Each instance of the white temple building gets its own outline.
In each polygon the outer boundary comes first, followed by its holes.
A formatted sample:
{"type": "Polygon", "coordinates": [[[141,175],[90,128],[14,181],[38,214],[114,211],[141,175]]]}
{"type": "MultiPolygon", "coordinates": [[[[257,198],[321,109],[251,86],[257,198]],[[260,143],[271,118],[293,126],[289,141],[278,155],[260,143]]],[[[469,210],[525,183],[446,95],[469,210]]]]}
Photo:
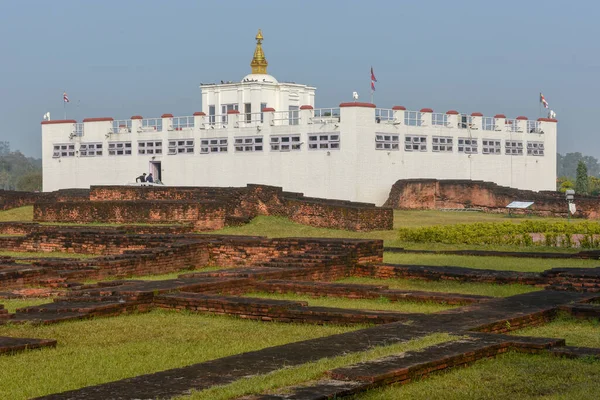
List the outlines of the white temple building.
{"type": "Polygon", "coordinates": [[[309,196],[368,202],[380,205],[384,203],[393,184],[399,179],[422,178],[482,180],[516,188],[534,190],[556,190],[557,120],[548,118],[530,120],[526,117],[508,118],[504,115],[484,116],[480,113],[463,113],[452,110],[440,113],[427,108],[411,112],[401,105],[386,109],[364,102],[344,102],[333,108],[315,108],[315,87],[293,83],[282,83],[266,72],[268,64],[262,49],[263,36],[259,30],[250,74],[236,82],[201,85],[202,110],[189,116],[175,117],[168,113],[156,118],[137,116],[121,120],[110,118],[87,118],[80,122],[73,120],[42,121],[43,181],[44,192],[67,188],[86,188],[92,185],[122,185],[135,181],[135,177],[146,171],[169,186],[244,186],[249,183],[274,185],[309,196]]]}

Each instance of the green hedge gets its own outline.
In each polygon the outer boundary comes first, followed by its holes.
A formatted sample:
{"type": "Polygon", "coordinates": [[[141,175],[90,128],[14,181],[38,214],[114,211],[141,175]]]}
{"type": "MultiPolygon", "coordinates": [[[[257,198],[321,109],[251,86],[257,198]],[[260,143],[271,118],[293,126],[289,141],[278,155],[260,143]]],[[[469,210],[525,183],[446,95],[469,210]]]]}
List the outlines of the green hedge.
{"type": "Polygon", "coordinates": [[[400,241],[425,243],[430,242],[453,244],[493,245],[544,246],[556,246],[569,247],[573,246],[572,235],[577,234],[585,235],[580,239],[581,248],[595,248],[600,247],[600,239],[593,237],[600,234],[600,224],[586,221],[574,223],[563,222],[525,221],[521,223],[486,223],[464,224],[415,228],[401,228],[398,232],[400,241]],[[531,233],[537,233],[545,235],[545,240],[534,244],[531,233]]]}

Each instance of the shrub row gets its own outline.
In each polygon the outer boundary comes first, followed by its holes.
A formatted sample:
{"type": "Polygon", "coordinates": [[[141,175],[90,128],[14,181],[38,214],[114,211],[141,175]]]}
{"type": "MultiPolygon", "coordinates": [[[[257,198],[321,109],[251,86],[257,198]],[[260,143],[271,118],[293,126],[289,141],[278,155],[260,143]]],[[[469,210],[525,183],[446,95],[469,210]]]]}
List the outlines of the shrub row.
{"type": "Polygon", "coordinates": [[[464,224],[415,228],[400,228],[397,235],[401,241],[425,243],[432,242],[451,244],[500,245],[532,246],[537,245],[569,247],[573,246],[573,235],[583,235],[578,237],[580,246],[584,248],[595,248],[600,247],[600,239],[594,236],[600,234],[600,224],[586,221],[574,223],[564,222],[525,221],[519,224],[511,223],[486,223],[464,224]],[[542,241],[534,242],[531,234],[540,234],[545,237],[542,241]]]}

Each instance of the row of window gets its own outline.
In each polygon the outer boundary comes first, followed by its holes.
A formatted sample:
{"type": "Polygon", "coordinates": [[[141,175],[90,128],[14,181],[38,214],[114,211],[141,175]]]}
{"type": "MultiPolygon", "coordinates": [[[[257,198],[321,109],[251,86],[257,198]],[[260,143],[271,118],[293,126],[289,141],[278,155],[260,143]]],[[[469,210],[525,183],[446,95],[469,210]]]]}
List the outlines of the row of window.
{"type": "MultiPolygon", "coordinates": [[[[452,137],[434,136],[432,139],[432,151],[452,153],[455,145],[459,153],[472,154],[478,154],[478,139],[468,138],[460,138],[456,139],[452,137]]],[[[404,150],[408,152],[427,152],[427,136],[413,135],[405,135],[404,144],[404,150]]],[[[375,138],[375,148],[378,150],[399,150],[399,135],[387,135],[377,134],[375,138]]],[[[482,139],[481,144],[481,152],[488,155],[501,154],[501,141],[494,139],[482,139]]],[[[524,150],[523,141],[517,140],[505,140],[505,155],[524,155],[524,150]]],[[[526,147],[528,156],[544,156],[544,143],[540,142],[528,141],[526,147]]]]}
{"type": "MultiPolygon", "coordinates": [[[[279,152],[300,151],[302,144],[300,134],[292,134],[294,135],[276,136],[270,136],[270,151],[279,152]]],[[[308,146],[309,150],[340,149],[340,138],[339,133],[331,134],[308,135],[308,146]]],[[[234,148],[236,152],[250,152],[263,151],[264,144],[262,136],[253,136],[249,137],[234,137],[234,148]]],[[[195,139],[180,139],[178,140],[168,140],[167,155],[195,154],[195,139]]],[[[228,151],[228,138],[200,139],[200,154],[221,153],[228,151]]],[[[138,141],[138,155],[163,155],[163,142],[159,140],[138,141]]],[[[80,143],[79,155],[83,157],[103,156],[103,143],[80,143]]],[[[108,142],[108,155],[132,155],[132,142],[108,142]]],[[[75,157],[75,143],[54,144],[53,158],[68,157],[75,157]]]]}

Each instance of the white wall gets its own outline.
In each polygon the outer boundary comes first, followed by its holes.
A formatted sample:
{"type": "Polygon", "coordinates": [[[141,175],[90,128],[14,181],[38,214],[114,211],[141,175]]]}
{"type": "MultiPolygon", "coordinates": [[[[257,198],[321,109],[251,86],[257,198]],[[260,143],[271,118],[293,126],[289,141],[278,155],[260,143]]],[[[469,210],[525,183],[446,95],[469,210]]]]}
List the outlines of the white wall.
{"type": "Polygon", "coordinates": [[[250,182],[282,186],[284,190],[302,192],[309,196],[371,202],[380,205],[386,200],[392,185],[399,179],[417,178],[466,179],[482,180],[522,189],[539,190],[554,190],[556,177],[556,122],[540,122],[544,134],[459,129],[455,127],[405,126],[402,111],[398,112],[396,121],[375,122],[375,109],[363,107],[341,107],[341,121],[331,120],[324,123],[312,119],[313,110],[302,110],[299,125],[270,124],[275,113],[266,113],[264,123],[247,126],[233,123],[238,115],[230,115],[230,124],[225,128],[218,126],[211,129],[205,117],[198,116],[193,130],[167,131],[168,119],[163,120],[163,132],[138,132],[136,119],[130,133],[111,134],[112,121],[84,122],[84,136],[69,138],[74,129],[73,122],[42,124],[44,192],[64,188],[84,188],[92,185],[127,184],[143,172],[149,172],[149,161],[161,161],[164,184],[175,186],[244,186],[250,182]],[[74,143],[78,150],[80,143],[103,142],[104,154],[100,157],[53,157],[52,145],[56,143],[74,143]],[[504,155],[504,143],[506,139],[522,140],[525,147],[528,140],[543,141],[545,145],[545,156],[527,156],[526,147],[522,156],[504,155]],[[314,133],[340,133],[340,150],[308,150],[308,136],[314,133]],[[301,151],[283,152],[272,152],[269,145],[270,135],[301,134],[301,151]],[[263,152],[239,153],[234,151],[234,138],[242,136],[263,136],[264,148],[263,152]],[[228,153],[200,154],[200,139],[228,137],[228,153]],[[167,155],[167,140],[177,138],[195,140],[194,154],[167,155]],[[400,147],[398,151],[375,150],[375,136],[377,132],[400,135],[400,147]],[[406,134],[427,135],[427,152],[413,152],[404,151],[403,141],[406,134]],[[138,154],[137,141],[162,138],[164,154],[153,156],[138,154]],[[453,153],[433,153],[431,138],[437,135],[454,137],[455,141],[453,153]],[[107,151],[110,140],[126,140],[132,142],[132,156],[109,156],[107,151]],[[479,152],[471,155],[457,153],[456,139],[469,135],[477,139],[479,152]],[[482,138],[502,140],[502,155],[481,155],[481,142],[482,138]]]}

